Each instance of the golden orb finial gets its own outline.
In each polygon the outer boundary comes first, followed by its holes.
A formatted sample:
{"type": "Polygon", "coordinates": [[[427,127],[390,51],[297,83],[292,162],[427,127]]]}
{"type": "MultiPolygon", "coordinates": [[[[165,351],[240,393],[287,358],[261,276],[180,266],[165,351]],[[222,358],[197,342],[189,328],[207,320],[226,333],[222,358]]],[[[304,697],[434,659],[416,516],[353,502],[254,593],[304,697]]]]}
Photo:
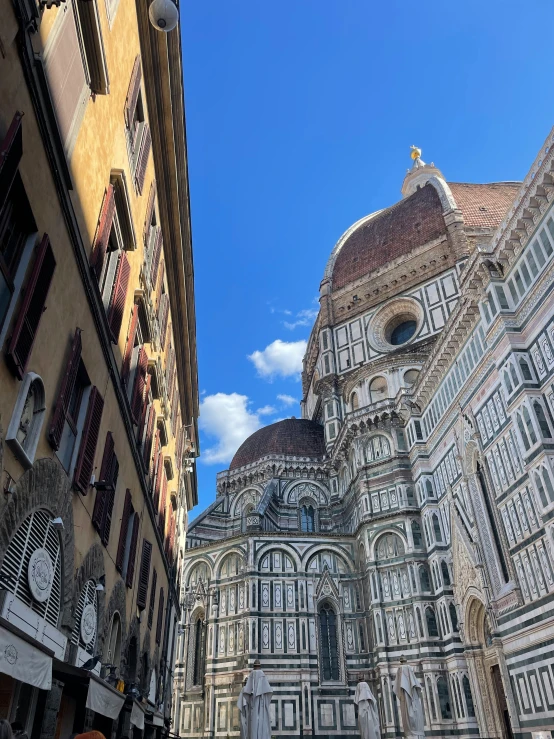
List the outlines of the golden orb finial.
{"type": "Polygon", "coordinates": [[[417,148],[414,144],[410,147],[411,149],[411,157],[414,161],[419,158],[421,157],[422,151],[418,146],[417,148]]]}

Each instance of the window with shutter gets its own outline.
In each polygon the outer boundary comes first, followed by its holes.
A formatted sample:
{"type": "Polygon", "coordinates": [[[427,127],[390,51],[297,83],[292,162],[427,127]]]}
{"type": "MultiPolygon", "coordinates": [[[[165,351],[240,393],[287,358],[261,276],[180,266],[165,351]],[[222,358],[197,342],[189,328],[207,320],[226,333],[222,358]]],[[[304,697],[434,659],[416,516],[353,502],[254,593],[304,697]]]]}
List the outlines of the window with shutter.
{"type": "Polygon", "coordinates": [[[112,434],[108,431],[106,439],[100,472],[100,476],[96,485],[96,497],[92,520],[93,524],[98,531],[101,539],[105,546],[108,545],[111,526],[111,522],[119,467],[118,459],[115,453],[114,443],[112,434]]]}
{"type": "Polygon", "coordinates": [[[23,138],[22,137],[22,123],[23,113],[17,111],[0,146],[0,211],[3,210],[5,203],[17,173],[22,155],[23,138]]]}
{"type": "Polygon", "coordinates": [[[176,385],[174,385],[173,390],[171,397],[171,429],[173,437],[175,437],[178,414],[178,389],[176,385]]]}
{"type": "Polygon", "coordinates": [[[77,2],[75,6],[77,11],[78,29],[80,33],[80,45],[85,72],[91,91],[97,94],[109,94],[109,79],[105,55],[98,9],[96,0],[87,0],[87,2],[77,2]]]}
{"type": "Polygon", "coordinates": [[[157,509],[160,501],[160,493],[162,489],[162,479],[165,474],[164,470],[163,453],[160,444],[157,451],[156,467],[156,471],[153,492],[153,500],[154,508],[157,509]]]}
{"type": "Polygon", "coordinates": [[[156,635],[156,643],[159,644],[161,643],[161,639],[163,626],[164,600],[164,589],[160,587],[160,592],[159,599],[157,620],[156,635]]]}
{"type": "Polygon", "coordinates": [[[148,202],[143,232],[143,239],[145,247],[147,248],[149,243],[152,228],[156,226],[157,223],[156,218],[155,204],[156,190],[156,181],[153,180],[150,187],[148,202]]]}
{"type": "Polygon", "coordinates": [[[162,477],[161,487],[161,491],[158,520],[158,527],[160,535],[163,541],[165,534],[166,511],[167,493],[167,487],[168,485],[167,476],[164,468],[162,464],[161,479],[162,477]]]}
{"type": "Polygon", "coordinates": [[[151,457],[149,461],[149,471],[150,487],[150,491],[153,492],[155,480],[155,475],[157,467],[158,460],[158,456],[160,445],[160,431],[157,427],[154,438],[153,452],[151,457]]]}
{"type": "Polygon", "coordinates": [[[125,252],[121,251],[119,254],[118,264],[113,286],[108,313],[108,320],[112,341],[117,344],[121,327],[130,274],[130,265],[125,252]]]}
{"type": "Polygon", "coordinates": [[[91,258],[91,266],[98,281],[100,281],[101,276],[104,265],[105,256],[108,250],[113,221],[115,213],[115,204],[114,187],[111,183],[107,188],[104,197],[96,233],[91,258]]]}
{"type": "Polygon", "coordinates": [[[137,608],[143,611],[146,606],[148,590],[152,545],[148,540],[144,539],[143,540],[141,561],[137,592],[137,608]]]}
{"type": "Polygon", "coordinates": [[[46,308],[45,304],[55,268],[56,263],[48,236],[45,234],[37,249],[35,260],[25,289],[21,306],[8,347],[7,355],[10,366],[20,380],[25,373],[41,318],[42,314],[46,308]]]}
{"type": "Polygon", "coordinates": [[[155,419],[155,409],[153,404],[151,404],[148,411],[148,419],[144,436],[143,453],[142,457],[145,470],[148,474],[150,465],[150,457],[152,448],[153,434],[155,419]]]}
{"type": "Polygon", "coordinates": [[[169,554],[168,558],[170,565],[173,565],[175,556],[175,543],[176,521],[175,514],[171,511],[170,529],[169,538],[169,554]]]}
{"type": "Polygon", "coordinates": [[[137,158],[135,174],[135,181],[138,192],[142,194],[144,186],[146,171],[152,143],[150,130],[148,124],[143,122],[142,134],[139,148],[137,158]]]}
{"type": "Polygon", "coordinates": [[[161,297],[158,313],[158,317],[160,330],[160,343],[162,351],[164,350],[168,324],[169,312],[169,297],[167,293],[164,293],[161,297]]]}
{"type": "Polygon", "coordinates": [[[150,289],[152,290],[155,288],[157,281],[163,242],[161,228],[156,227],[152,249],[152,256],[150,272],[150,289]]]}
{"type": "Polygon", "coordinates": [[[133,511],[131,491],[127,488],[125,495],[124,505],[117,551],[116,556],[116,568],[121,574],[123,571],[125,557],[128,540],[129,529],[129,525],[133,511]]]}
{"type": "Polygon", "coordinates": [[[104,401],[99,391],[96,387],[92,387],[89,399],[86,418],[83,429],[75,471],[74,480],[74,485],[83,495],[87,494],[94,467],[94,460],[102,416],[104,401]]]}
{"type": "Polygon", "coordinates": [[[148,359],[145,349],[141,345],[138,355],[137,366],[134,381],[133,392],[131,402],[131,410],[133,421],[138,424],[144,399],[144,395],[146,379],[148,359]]]}
{"type": "Polygon", "coordinates": [[[55,450],[59,449],[67,416],[75,413],[75,407],[77,400],[75,397],[75,388],[80,365],[81,350],[82,346],[81,337],[81,329],[77,328],[72,342],[69,359],[63,376],[60,391],[54,409],[53,416],[48,435],[50,443],[55,450]]]}
{"type": "Polygon", "coordinates": [[[181,425],[177,433],[176,452],[176,465],[178,470],[180,470],[182,465],[183,446],[184,442],[184,437],[185,433],[184,426],[181,425]]]}
{"type": "Polygon", "coordinates": [[[127,127],[131,128],[135,117],[135,113],[141,88],[142,73],[141,58],[138,54],[134,62],[132,73],[125,104],[125,122],[127,127]]]}
{"type": "Polygon", "coordinates": [[[121,376],[124,383],[126,384],[128,380],[130,371],[132,354],[134,346],[137,328],[139,307],[136,302],[133,306],[125,351],[123,358],[121,376]]]}
{"type": "Polygon", "coordinates": [[[148,616],[148,628],[152,627],[154,611],[155,607],[155,597],[157,581],[157,572],[155,568],[153,570],[152,586],[151,589],[149,605],[148,616]]]}
{"type": "Polygon", "coordinates": [[[37,229],[18,169],[22,154],[22,114],[17,112],[0,146],[0,329],[6,319],[9,307],[16,296],[16,284],[19,268],[27,240],[37,229]]]}
{"type": "Polygon", "coordinates": [[[145,387],[143,403],[137,433],[137,440],[140,447],[143,447],[145,436],[145,425],[151,404],[150,391],[152,378],[152,374],[148,372],[145,387]]]}
{"type": "Polygon", "coordinates": [[[137,513],[134,513],[132,519],[132,525],[127,560],[125,570],[125,578],[127,587],[132,588],[133,582],[136,557],[136,553],[138,541],[139,523],[139,517],[137,513]]]}

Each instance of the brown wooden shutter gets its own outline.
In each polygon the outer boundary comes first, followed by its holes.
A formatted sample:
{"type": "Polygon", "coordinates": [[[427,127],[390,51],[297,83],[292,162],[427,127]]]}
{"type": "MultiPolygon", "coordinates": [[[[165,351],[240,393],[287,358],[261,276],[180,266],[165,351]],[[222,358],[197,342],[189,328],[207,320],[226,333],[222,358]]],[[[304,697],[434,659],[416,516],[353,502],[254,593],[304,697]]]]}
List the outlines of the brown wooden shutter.
{"type": "Polygon", "coordinates": [[[132,397],[131,402],[131,409],[133,421],[138,424],[142,407],[146,379],[148,358],[144,347],[140,347],[137,363],[132,397]]]}
{"type": "Polygon", "coordinates": [[[160,325],[160,335],[161,349],[163,350],[165,345],[165,341],[166,337],[169,313],[169,297],[167,294],[163,294],[160,301],[159,319],[160,325]]]}
{"type": "Polygon", "coordinates": [[[155,604],[155,597],[157,581],[157,572],[155,568],[153,570],[153,576],[150,597],[148,615],[148,628],[152,628],[153,619],[155,604]]]}
{"type": "Polygon", "coordinates": [[[76,464],[74,479],[74,485],[83,495],[87,494],[94,466],[94,460],[103,410],[104,401],[99,391],[96,387],[92,387],[91,391],[76,464]]]}
{"type": "Polygon", "coordinates": [[[133,582],[138,540],[139,524],[139,517],[136,512],[133,518],[133,526],[126,575],[126,583],[127,587],[132,588],[133,582]]]}
{"type": "Polygon", "coordinates": [[[159,646],[161,640],[163,625],[164,601],[164,589],[160,587],[157,622],[156,633],[156,642],[159,646]]]}
{"type": "Polygon", "coordinates": [[[158,427],[155,434],[154,441],[153,453],[149,462],[149,475],[150,479],[151,491],[153,491],[153,487],[155,479],[155,474],[158,457],[158,451],[160,443],[160,431],[158,427]]]}
{"type": "Polygon", "coordinates": [[[178,430],[177,434],[176,451],[176,468],[180,471],[182,463],[183,446],[184,434],[184,427],[185,426],[181,425],[178,430]]]}
{"type": "Polygon", "coordinates": [[[117,344],[122,322],[131,268],[125,251],[121,251],[119,257],[117,269],[108,312],[108,322],[111,334],[112,341],[117,344]]]}
{"type": "Polygon", "coordinates": [[[113,437],[111,432],[107,432],[99,480],[105,488],[100,490],[97,489],[95,504],[93,512],[92,523],[99,532],[102,542],[107,546],[109,539],[111,527],[111,522],[119,469],[119,465],[117,457],[115,453],[113,437]]]}
{"type": "Polygon", "coordinates": [[[0,212],[3,207],[16,175],[22,155],[22,123],[23,113],[17,111],[0,146],[0,212]]]}
{"type": "Polygon", "coordinates": [[[158,524],[161,538],[163,539],[165,535],[166,511],[167,491],[168,483],[164,465],[162,466],[162,473],[161,496],[160,500],[158,524]]]}
{"type": "Polygon", "coordinates": [[[126,384],[129,376],[131,359],[134,345],[138,320],[138,315],[139,307],[136,302],[133,306],[131,318],[124,357],[123,358],[122,369],[121,374],[123,382],[126,384]]]}
{"type": "Polygon", "coordinates": [[[114,188],[111,183],[107,188],[105,193],[93,246],[91,258],[91,266],[95,275],[98,281],[101,275],[105,256],[107,249],[115,211],[115,205],[114,188]]]}
{"type": "Polygon", "coordinates": [[[125,498],[118,545],[116,557],[116,567],[119,572],[121,572],[123,567],[126,544],[130,517],[133,509],[132,502],[131,492],[128,488],[125,494],[125,498]]]}
{"type": "Polygon", "coordinates": [[[161,260],[159,273],[156,285],[155,308],[156,311],[159,312],[161,299],[163,294],[162,290],[165,274],[165,260],[161,260]]]}
{"type": "Polygon", "coordinates": [[[56,265],[56,263],[48,236],[46,233],[37,248],[36,256],[30,276],[24,291],[23,298],[16,323],[10,340],[7,352],[9,363],[17,376],[21,379],[25,373],[42,315],[45,310],[45,303],[56,265]]]}
{"type": "Polygon", "coordinates": [[[143,441],[144,429],[146,421],[148,410],[150,406],[149,403],[149,399],[152,376],[149,372],[147,375],[142,408],[139,423],[138,425],[137,438],[139,445],[141,445],[143,441]]]}
{"type": "Polygon", "coordinates": [[[173,392],[171,398],[171,429],[173,437],[175,437],[178,414],[178,389],[176,385],[173,388],[173,392]]]}
{"type": "Polygon", "coordinates": [[[157,181],[153,180],[150,187],[148,202],[145,219],[143,231],[143,240],[146,247],[150,236],[150,231],[155,204],[156,188],[156,182],[157,181]]]}
{"type": "Polygon", "coordinates": [[[152,261],[151,271],[150,276],[150,286],[153,291],[157,283],[158,270],[159,268],[163,241],[161,228],[158,228],[156,239],[153,252],[152,261]]]}
{"type": "Polygon", "coordinates": [[[66,411],[70,400],[78,372],[82,348],[81,329],[77,328],[73,339],[69,358],[62,381],[59,394],[55,405],[52,419],[48,434],[48,438],[53,448],[58,450],[65,422],[66,411]]]}
{"type": "Polygon", "coordinates": [[[137,164],[135,174],[135,180],[139,194],[142,194],[145,179],[146,171],[152,143],[151,134],[148,124],[145,122],[137,160],[137,164]]]}
{"type": "Polygon", "coordinates": [[[155,418],[155,409],[153,403],[150,407],[149,412],[144,443],[143,456],[143,461],[146,472],[149,473],[150,457],[152,447],[153,433],[155,418]]]}
{"type": "Polygon", "coordinates": [[[153,503],[156,510],[159,504],[160,497],[160,493],[162,486],[162,478],[164,470],[163,452],[160,444],[158,448],[156,464],[156,475],[154,488],[153,495],[153,503]]]}
{"type": "Polygon", "coordinates": [[[140,89],[142,75],[141,58],[139,54],[135,59],[125,104],[125,123],[129,129],[132,123],[140,89]]]}
{"type": "Polygon", "coordinates": [[[169,534],[169,557],[168,557],[170,565],[174,564],[175,550],[174,551],[175,543],[176,519],[173,510],[171,512],[171,516],[169,534]]]}
{"type": "Polygon", "coordinates": [[[143,610],[146,606],[148,590],[149,577],[152,547],[151,543],[145,539],[143,539],[142,553],[137,592],[137,608],[143,610]]]}

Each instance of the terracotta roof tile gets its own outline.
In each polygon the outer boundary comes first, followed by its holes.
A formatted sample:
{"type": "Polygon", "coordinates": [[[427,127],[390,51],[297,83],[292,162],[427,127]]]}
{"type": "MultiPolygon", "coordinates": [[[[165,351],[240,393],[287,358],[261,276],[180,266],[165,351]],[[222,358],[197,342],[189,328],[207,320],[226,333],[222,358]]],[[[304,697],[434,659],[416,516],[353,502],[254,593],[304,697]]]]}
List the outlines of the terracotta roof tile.
{"type": "Polygon", "coordinates": [[[351,234],[343,245],[338,255],[333,269],[332,286],[336,290],[376,270],[387,263],[437,238],[446,232],[440,200],[435,188],[429,184],[417,190],[412,195],[380,213],[370,220],[362,224],[351,234]]]}
{"type": "Polygon", "coordinates": [[[455,200],[463,215],[465,224],[470,227],[487,228],[495,228],[499,226],[511,205],[522,183],[510,182],[499,182],[486,184],[458,183],[448,183],[455,200]]]}
{"type": "Polygon", "coordinates": [[[269,425],[258,430],[243,442],[233,457],[229,469],[233,470],[254,462],[269,454],[319,458],[325,454],[324,431],[321,425],[310,420],[290,418],[269,425]]]}

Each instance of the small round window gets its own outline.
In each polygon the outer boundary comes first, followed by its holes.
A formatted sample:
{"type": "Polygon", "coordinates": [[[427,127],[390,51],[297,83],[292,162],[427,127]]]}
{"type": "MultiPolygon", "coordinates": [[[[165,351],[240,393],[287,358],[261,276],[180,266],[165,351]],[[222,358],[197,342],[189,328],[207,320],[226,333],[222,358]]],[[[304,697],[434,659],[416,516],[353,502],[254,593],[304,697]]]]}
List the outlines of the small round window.
{"type": "Polygon", "coordinates": [[[415,320],[405,320],[392,329],[389,340],[392,345],[396,346],[404,344],[412,338],[416,331],[417,324],[415,320]]]}

